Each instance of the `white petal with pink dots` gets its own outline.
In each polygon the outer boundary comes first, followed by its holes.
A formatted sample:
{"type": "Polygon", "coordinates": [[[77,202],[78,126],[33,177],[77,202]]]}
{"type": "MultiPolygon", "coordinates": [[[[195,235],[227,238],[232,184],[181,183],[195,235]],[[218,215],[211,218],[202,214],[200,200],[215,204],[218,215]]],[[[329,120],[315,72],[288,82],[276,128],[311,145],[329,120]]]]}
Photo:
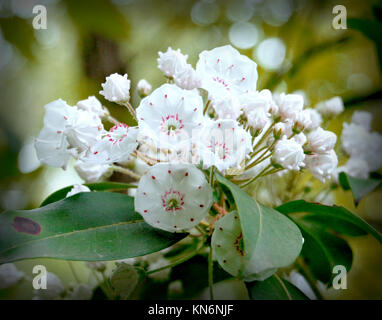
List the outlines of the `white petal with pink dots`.
{"type": "Polygon", "coordinates": [[[171,148],[182,142],[191,140],[193,130],[202,128],[205,119],[203,116],[203,102],[201,97],[196,90],[184,90],[175,85],[165,84],[152,92],[149,96],[143,99],[137,109],[137,117],[141,136],[149,136],[157,143],[159,148],[171,148]]]}
{"type": "Polygon", "coordinates": [[[135,127],[129,127],[125,124],[121,123],[114,126],[109,131],[104,134],[102,138],[98,140],[90,150],[90,151],[82,160],[85,162],[89,162],[93,163],[104,164],[116,162],[122,162],[127,161],[130,157],[131,153],[135,150],[138,144],[137,141],[138,129],[135,127]]]}
{"type": "Polygon", "coordinates": [[[172,232],[180,232],[193,227],[199,223],[207,214],[212,204],[212,191],[203,173],[194,166],[190,164],[171,164],[159,163],[149,169],[145,175],[141,177],[135,197],[135,210],[141,214],[147,223],[157,228],[172,232]]]}

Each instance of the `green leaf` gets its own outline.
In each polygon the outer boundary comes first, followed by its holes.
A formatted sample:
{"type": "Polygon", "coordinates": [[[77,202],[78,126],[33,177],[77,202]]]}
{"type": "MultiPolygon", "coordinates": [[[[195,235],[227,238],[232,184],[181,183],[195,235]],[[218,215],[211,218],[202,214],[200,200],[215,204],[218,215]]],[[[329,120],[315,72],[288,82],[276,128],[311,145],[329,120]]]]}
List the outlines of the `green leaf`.
{"type": "Polygon", "coordinates": [[[128,299],[133,292],[137,286],[145,277],[145,271],[141,268],[136,267],[125,263],[119,263],[116,270],[113,273],[110,280],[115,292],[120,298],[124,299],[128,299]]]}
{"type": "Polygon", "coordinates": [[[37,209],[29,210],[10,210],[0,214],[0,264],[27,258],[47,257],[71,260],[100,261],[124,259],[144,255],[164,249],[184,238],[188,234],[175,234],[166,232],[153,228],[144,222],[143,218],[134,211],[134,201],[132,197],[116,193],[104,192],[89,192],[87,193],[80,193],[73,196],[37,209]]]}
{"type": "Polygon", "coordinates": [[[303,200],[296,200],[294,201],[288,202],[276,208],[280,212],[287,215],[295,213],[308,213],[315,216],[320,216],[323,220],[327,226],[338,232],[342,232],[348,235],[357,236],[369,234],[373,235],[382,245],[382,235],[370,225],[362,219],[349,211],[343,207],[334,205],[332,206],[328,206],[316,203],[310,203],[303,200]],[[346,228],[347,232],[344,232],[346,228]]]}
{"type": "Polygon", "coordinates": [[[235,201],[240,220],[244,244],[244,251],[247,261],[254,265],[260,279],[267,273],[269,274],[274,273],[277,268],[285,267],[293,263],[300,253],[302,246],[302,236],[297,226],[289,219],[273,209],[264,206],[254,201],[251,197],[238,187],[217,173],[215,175],[218,182],[226,186],[230,191],[235,201]]]}
{"type": "Polygon", "coordinates": [[[352,191],[355,204],[357,206],[363,197],[370,193],[382,185],[382,181],[379,179],[361,179],[350,176],[343,172],[341,172],[339,176],[339,181],[341,186],[345,191],[350,190],[352,191]]]}
{"type": "Polygon", "coordinates": [[[295,220],[301,230],[305,240],[301,254],[315,278],[321,280],[323,283],[330,284],[334,276],[333,272],[333,267],[337,265],[342,265],[349,271],[351,267],[353,255],[350,247],[346,241],[332,233],[327,231],[319,225],[306,220],[304,218],[295,220]]]}
{"type": "MultiPolygon", "coordinates": [[[[123,190],[131,188],[135,188],[138,186],[134,185],[125,183],[107,182],[101,182],[99,183],[94,183],[84,184],[86,186],[91,190],[94,191],[119,190],[123,190]]],[[[73,187],[73,185],[71,185],[54,192],[45,199],[42,203],[40,207],[44,206],[51,203],[64,199],[68,193],[73,187]]]]}
{"type": "Polygon", "coordinates": [[[276,275],[274,275],[263,281],[246,282],[246,286],[248,291],[249,296],[251,300],[309,300],[309,298],[299,289],[287,280],[283,279],[276,275]]]}

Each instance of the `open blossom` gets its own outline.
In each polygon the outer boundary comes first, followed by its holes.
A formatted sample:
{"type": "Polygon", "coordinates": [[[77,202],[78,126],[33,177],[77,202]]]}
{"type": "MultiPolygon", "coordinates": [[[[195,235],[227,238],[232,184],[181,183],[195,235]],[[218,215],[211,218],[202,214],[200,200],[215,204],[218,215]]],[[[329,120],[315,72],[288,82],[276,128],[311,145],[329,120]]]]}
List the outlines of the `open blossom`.
{"type": "Polygon", "coordinates": [[[291,170],[300,170],[300,168],[305,166],[304,161],[305,156],[301,145],[292,139],[288,140],[285,135],[284,137],[275,144],[274,151],[272,157],[272,162],[284,168],[291,170]]]}
{"type": "Polygon", "coordinates": [[[357,125],[362,126],[365,130],[370,131],[371,129],[372,119],[372,115],[370,112],[364,111],[355,111],[352,116],[351,122],[357,125]]]}
{"type": "Polygon", "coordinates": [[[199,88],[201,84],[199,77],[196,72],[190,64],[188,64],[183,67],[178,69],[175,73],[173,78],[176,85],[183,89],[191,90],[197,88],[199,88]]]}
{"type": "Polygon", "coordinates": [[[338,163],[338,159],[336,154],[333,149],[328,152],[321,154],[317,154],[307,155],[305,159],[306,166],[311,172],[313,176],[323,182],[331,177],[332,173],[336,170],[338,163]]]}
{"type": "Polygon", "coordinates": [[[152,90],[152,86],[151,85],[147,80],[143,79],[139,80],[139,81],[137,85],[137,90],[140,96],[143,97],[144,97],[150,94],[152,90]]]}
{"type": "Polygon", "coordinates": [[[120,103],[130,100],[130,81],[127,77],[127,74],[122,75],[115,73],[107,77],[106,78],[106,82],[101,84],[103,89],[99,93],[105,97],[108,101],[120,103]]]}
{"type": "Polygon", "coordinates": [[[135,198],[135,210],[141,214],[147,223],[157,228],[172,232],[179,232],[193,227],[199,223],[207,214],[212,204],[212,190],[207,182],[203,173],[194,166],[190,164],[171,164],[159,163],[149,169],[147,173],[140,180],[135,198]]]}
{"type": "Polygon", "coordinates": [[[36,140],[35,144],[37,155],[40,161],[54,167],[59,167],[66,168],[68,162],[71,156],[77,157],[88,149],[98,138],[103,131],[103,126],[99,118],[96,114],[92,113],[69,106],[65,101],[59,99],[50,103],[45,106],[46,112],[44,118],[44,127],[36,140]]]}
{"type": "MultiPolygon", "coordinates": [[[[199,56],[199,61],[197,62],[196,71],[201,81],[201,88],[208,90],[208,97],[212,102],[213,107],[217,106],[222,103],[222,100],[226,100],[230,95],[238,96],[246,92],[255,91],[258,77],[256,63],[246,56],[242,55],[235,49],[231,46],[227,45],[210,50],[201,52],[199,56]]],[[[234,114],[240,114],[241,105],[239,99],[231,99],[231,108],[235,109],[234,114]]]]}
{"type": "Polygon", "coordinates": [[[301,95],[297,94],[287,94],[281,93],[280,95],[276,95],[274,98],[275,101],[278,106],[278,111],[280,116],[282,120],[286,121],[288,120],[294,122],[299,114],[302,112],[304,104],[303,98],[301,95]]]}
{"type": "Polygon", "coordinates": [[[325,101],[320,102],[315,106],[315,110],[316,110],[322,115],[326,117],[334,117],[338,115],[344,111],[344,106],[343,102],[341,98],[337,96],[325,101]]]}
{"type": "Polygon", "coordinates": [[[75,169],[78,174],[85,182],[90,183],[98,182],[106,179],[112,175],[113,171],[109,164],[105,164],[89,163],[85,161],[79,160],[77,160],[74,166],[75,169]]]}
{"type": "Polygon", "coordinates": [[[308,134],[307,139],[308,139],[307,150],[316,153],[325,153],[329,151],[334,148],[335,145],[337,140],[337,136],[332,132],[327,130],[325,130],[320,127],[313,131],[308,134]]]}
{"type": "Polygon", "coordinates": [[[148,136],[156,142],[160,148],[170,148],[175,147],[182,142],[191,140],[193,130],[197,129],[201,129],[205,119],[203,116],[203,102],[201,97],[196,91],[190,90],[184,90],[175,85],[165,84],[152,92],[149,96],[143,99],[137,109],[137,114],[139,129],[142,136],[148,136]]]}
{"type": "Polygon", "coordinates": [[[188,55],[183,55],[180,50],[181,49],[174,50],[170,47],[167,48],[169,49],[165,52],[159,52],[159,58],[157,59],[158,65],[158,67],[167,77],[172,78],[174,77],[177,71],[186,67],[188,55]]]}
{"type": "Polygon", "coordinates": [[[67,198],[79,193],[86,192],[90,192],[91,190],[86,186],[79,184],[75,184],[71,190],[70,190],[66,196],[67,198]]]}
{"type": "Polygon", "coordinates": [[[123,162],[129,159],[132,152],[137,148],[138,128],[136,127],[130,127],[125,124],[121,123],[114,126],[99,139],[90,149],[86,156],[81,158],[82,161],[100,164],[107,164],[115,162],[123,162]]]}
{"type": "Polygon", "coordinates": [[[100,101],[94,96],[89,96],[88,98],[77,102],[77,105],[78,109],[90,112],[90,113],[94,113],[101,118],[105,117],[109,114],[107,109],[103,107],[100,101]]]}
{"type": "Polygon", "coordinates": [[[6,288],[10,287],[18,282],[24,277],[24,273],[18,270],[14,264],[12,263],[7,263],[0,265],[0,290],[6,289],[6,288]]]}
{"type": "Polygon", "coordinates": [[[223,120],[211,121],[204,129],[199,137],[200,141],[196,142],[200,147],[201,158],[204,168],[208,168],[214,165],[221,171],[223,171],[229,168],[242,168],[242,163],[246,158],[246,157],[252,150],[251,135],[240,126],[237,121],[225,119],[223,120]]]}
{"type": "Polygon", "coordinates": [[[321,114],[314,109],[310,108],[306,108],[308,109],[304,109],[303,112],[309,114],[310,122],[310,124],[305,124],[305,130],[310,130],[310,131],[318,128],[322,123],[322,118],[321,114]]]}

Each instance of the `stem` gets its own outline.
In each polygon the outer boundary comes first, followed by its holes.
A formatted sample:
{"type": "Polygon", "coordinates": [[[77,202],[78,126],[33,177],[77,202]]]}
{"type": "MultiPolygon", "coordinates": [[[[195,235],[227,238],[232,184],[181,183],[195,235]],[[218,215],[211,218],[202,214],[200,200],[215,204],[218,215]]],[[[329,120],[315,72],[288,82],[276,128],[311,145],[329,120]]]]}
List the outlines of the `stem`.
{"type": "Polygon", "coordinates": [[[67,261],[70,269],[75,279],[78,284],[82,284],[81,283],[77,274],[71,261],[67,261]]]}
{"type": "Polygon", "coordinates": [[[202,245],[189,255],[174,262],[166,266],[162,267],[152,270],[146,272],[147,275],[164,270],[168,268],[171,268],[176,266],[182,263],[187,261],[192,258],[196,255],[204,248],[203,243],[202,245]]]}
{"type": "Polygon", "coordinates": [[[126,107],[127,107],[128,110],[135,120],[137,120],[135,109],[132,106],[128,101],[126,101],[121,104],[124,105],[126,107]]]}
{"type": "Polygon", "coordinates": [[[310,272],[305,262],[301,256],[299,256],[296,262],[298,266],[301,273],[307,281],[318,299],[320,300],[324,300],[324,298],[321,293],[318,289],[316,285],[316,281],[310,272]]]}
{"type": "Polygon", "coordinates": [[[272,124],[266,131],[257,143],[253,149],[255,151],[261,144],[264,140],[269,134],[273,128],[275,124],[275,122],[272,123],[272,124]]]}
{"type": "Polygon", "coordinates": [[[213,261],[212,256],[213,252],[212,247],[211,245],[210,248],[208,258],[208,278],[209,286],[210,300],[214,300],[213,287],[213,261]]]}
{"type": "Polygon", "coordinates": [[[213,166],[211,166],[210,170],[209,181],[210,184],[212,188],[213,186],[213,175],[214,171],[213,168],[214,170],[213,166]]]}
{"type": "Polygon", "coordinates": [[[239,186],[242,188],[250,184],[256,180],[258,178],[262,176],[262,174],[272,166],[272,164],[269,165],[263,169],[260,173],[253,178],[247,182],[246,182],[239,186]]]}
{"type": "Polygon", "coordinates": [[[138,180],[142,177],[141,176],[126,168],[125,168],[118,166],[115,165],[111,166],[114,171],[119,172],[123,174],[129,175],[131,177],[136,180],[138,180]]]}
{"type": "Polygon", "coordinates": [[[119,121],[110,115],[109,114],[106,118],[108,121],[116,125],[120,123],[119,121]]]}
{"type": "Polygon", "coordinates": [[[203,111],[203,115],[205,115],[207,111],[209,106],[210,106],[211,102],[211,100],[208,100],[205,106],[203,111]]]}

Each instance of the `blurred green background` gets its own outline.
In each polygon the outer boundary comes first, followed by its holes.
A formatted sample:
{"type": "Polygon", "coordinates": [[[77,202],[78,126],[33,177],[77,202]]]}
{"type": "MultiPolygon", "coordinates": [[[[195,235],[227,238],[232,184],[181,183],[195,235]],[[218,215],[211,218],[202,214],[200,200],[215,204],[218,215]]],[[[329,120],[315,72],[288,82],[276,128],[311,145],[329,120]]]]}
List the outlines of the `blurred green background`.
{"type": "MultiPolygon", "coordinates": [[[[81,181],[71,166],[65,171],[40,165],[33,150],[33,139],[42,127],[45,104],[60,97],[73,105],[78,101],[94,94],[109,107],[111,114],[122,121],[131,122],[126,110],[108,103],[97,94],[106,75],[116,72],[128,74],[132,82],[132,105],[137,106],[140,100],[134,88],[143,77],[156,87],[164,82],[163,74],[156,67],[157,51],[166,51],[169,46],[189,55],[189,60],[194,66],[201,51],[230,43],[257,62],[259,74],[258,88],[289,92],[302,91],[310,105],[337,95],[343,97],[348,110],[332,123],[330,128],[337,133],[341,131],[343,121],[349,119],[354,110],[365,109],[374,113],[374,130],[381,131],[381,104],[382,14],[378,1],[340,1],[346,7],[348,18],[360,18],[349,22],[347,31],[332,28],[333,8],[338,1],[280,0],[193,1],[185,0],[97,0],[89,1],[67,0],[0,0],[0,210],[38,207],[44,198],[57,189],[81,181]],[[47,30],[34,30],[32,24],[34,16],[32,9],[37,3],[47,7],[47,30]]],[[[372,238],[350,239],[354,254],[354,262],[348,278],[348,290],[329,290],[325,297],[340,299],[382,299],[382,278],[380,274],[382,263],[382,247],[372,238]]],[[[349,208],[382,230],[381,192],[375,192],[362,201],[358,208],[353,207],[351,194],[337,191],[336,202],[349,208]]],[[[18,262],[17,266],[31,277],[33,265],[44,264],[67,284],[75,282],[67,262],[48,259],[38,259],[18,262]]],[[[32,284],[23,282],[20,286],[0,291],[0,299],[32,298],[32,284]]],[[[218,297],[243,298],[240,287],[228,290],[223,284],[218,297]]],[[[83,281],[94,281],[82,262],[74,262],[83,281]]]]}

